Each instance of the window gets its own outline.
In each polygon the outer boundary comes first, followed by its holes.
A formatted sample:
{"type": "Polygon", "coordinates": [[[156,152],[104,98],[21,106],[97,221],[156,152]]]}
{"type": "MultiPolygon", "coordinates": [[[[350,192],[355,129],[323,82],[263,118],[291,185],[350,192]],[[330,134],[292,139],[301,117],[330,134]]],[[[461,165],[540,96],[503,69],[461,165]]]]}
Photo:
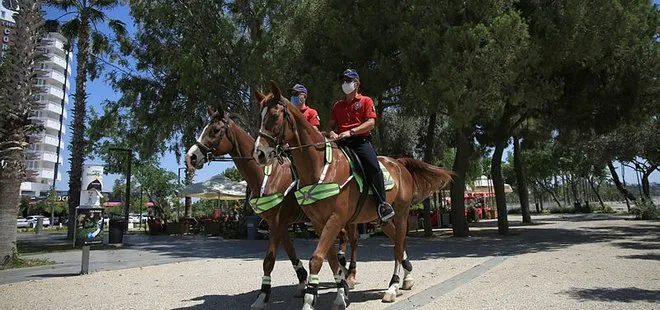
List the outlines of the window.
{"type": "Polygon", "coordinates": [[[6,14],[5,11],[1,11],[1,16],[4,20],[6,14]]]}
{"type": "Polygon", "coordinates": [[[30,169],[38,169],[39,167],[37,162],[33,160],[29,160],[28,162],[27,160],[27,168],[30,169]]]}

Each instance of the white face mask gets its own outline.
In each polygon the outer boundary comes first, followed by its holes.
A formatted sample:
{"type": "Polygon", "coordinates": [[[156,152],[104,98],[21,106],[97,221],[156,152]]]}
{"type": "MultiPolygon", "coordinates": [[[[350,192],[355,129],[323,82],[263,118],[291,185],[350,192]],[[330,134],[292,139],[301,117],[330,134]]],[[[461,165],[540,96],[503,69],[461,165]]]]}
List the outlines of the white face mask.
{"type": "Polygon", "coordinates": [[[355,90],[356,88],[356,83],[354,82],[344,82],[342,85],[342,89],[345,94],[349,94],[355,90]]]}

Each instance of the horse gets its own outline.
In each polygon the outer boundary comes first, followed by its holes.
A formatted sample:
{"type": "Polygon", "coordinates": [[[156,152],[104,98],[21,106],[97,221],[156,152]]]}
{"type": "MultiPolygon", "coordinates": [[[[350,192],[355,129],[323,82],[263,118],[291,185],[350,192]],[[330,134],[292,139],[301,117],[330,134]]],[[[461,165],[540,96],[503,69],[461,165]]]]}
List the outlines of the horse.
{"type": "MultiPolygon", "coordinates": [[[[344,225],[370,222],[378,219],[375,199],[367,199],[364,203],[363,207],[356,203],[361,193],[357,182],[352,182],[350,163],[346,156],[340,151],[332,151],[338,149],[337,143],[328,140],[308,123],[302,113],[283,96],[281,90],[274,81],[270,81],[270,94],[263,94],[256,90],[252,91],[261,106],[261,125],[253,155],[260,165],[267,165],[280,156],[284,145],[288,143],[293,162],[299,171],[306,171],[299,176],[301,189],[296,194],[309,204],[301,206],[303,211],[311,221],[320,238],[309,263],[310,276],[303,301],[303,310],[313,309],[318,295],[318,275],[326,253],[332,246],[335,237],[344,225]],[[317,187],[322,188],[325,195],[318,199],[312,199],[310,193],[317,187]]],[[[392,204],[396,211],[395,216],[384,227],[395,226],[394,251],[395,268],[387,289],[382,298],[382,302],[393,302],[400,293],[399,289],[410,289],[412,285],[412,266],[405,251],[408,215],[410,206],[427,198],[434,192],[448,185],[452,179],[453,172],[410,158],[391,158],[379,155],[378,160],[383,164],[394,180],[394,186],[386,194],[387,201],[392,204]],[[404,284],[400,286],[400,271],[402,265],[404,270],[404,284]]],[[[349,305],[348,290],[345,284],[337,281],[337,295],[333,302],[333,309],[343,309],[349,305]]]]}
{"type": "MultiPolygon", "coordinates": [[[[208,111],[211,121],[203,130],[197,141],[186,154],[186,165],[192,170],[201,169],[208,159],[206,154],[210,153],[215,157],[220,157],[229,153],[241,175],[247,182],[253,197],[258,197],[266,193],[284,193],[290,190],[294,183],[288,162],[275,163],[269,176],[265,178],[264,169],[254,161],[252,156],[247,157],[242,154],[251,154],[254,147],[254,139],[231,120],[228,113],[221,107],[217,110],[208,106],[208,111]]],[[[269,233],[267,253],[263,263],[263,271],[262,284],[260,292],[250,309],[263,309],[269,300],[271,292],[271,273],[274,267],[277,247],[282,244],[293,266],[299,281],[295,297],[303,297],[307,276],[307,272],[302,263],[298,258],[288,234],[289,224],[302,223],[307,219],[293,197],[293,191],[289,195],[275,196],[277,200],[269,203],[271,207],[266,210],[258,210],[261,217],[267,221],[269,229],[269,233]]],[[[336,257],[344,273],[352,275],[351,281],[354,286],[356,270],[355,264],[357,245],[356,225],[350,225],[340,236],[342,251],[336,257]],[[344,254],[347,243],[345,239],[350,239],[352,250],[351,270],[346,271],[344,254]]],[[[332,270],[337,272],[337,265],[329,260],[332,270]]],[[[330,248],[329,253],[330,257],[335,257],[334,248],[330,248]]]]}

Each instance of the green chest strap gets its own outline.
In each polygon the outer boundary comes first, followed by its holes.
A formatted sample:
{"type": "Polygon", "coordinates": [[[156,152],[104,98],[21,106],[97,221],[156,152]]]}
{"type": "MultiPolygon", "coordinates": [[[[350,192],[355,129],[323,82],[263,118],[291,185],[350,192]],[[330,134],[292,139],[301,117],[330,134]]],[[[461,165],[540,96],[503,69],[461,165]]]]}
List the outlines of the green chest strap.
{"type": "Polygon", "coordinates": [[[267,183],[270,175],[272,174],[273,169],[272,165],[264,166],[264,178],[260,190],[260,196],[250,199],[250,204],[256,214],[260,214],[264,212],[268,211],[282,203],[284,199],[289,193],[298,183],[297,172],[292,162],[290,160],[290,165],[292,176],[292,182],[289,186],[284,193],[280,193],[266,194],[267,183]]]}
{"type": "Polygon", "coordinates": [[[306,186],[296,191],[295,194],[298,204],[302,206],[312,204],[316,202],[339,194],[341,187],[336,183],[323,183],[329,167],[332,162],[333,157],[332,146],[325,138],[325,146],[324,150],[325,156],[325,163],[319,179],[317,183],[306,186]]]}

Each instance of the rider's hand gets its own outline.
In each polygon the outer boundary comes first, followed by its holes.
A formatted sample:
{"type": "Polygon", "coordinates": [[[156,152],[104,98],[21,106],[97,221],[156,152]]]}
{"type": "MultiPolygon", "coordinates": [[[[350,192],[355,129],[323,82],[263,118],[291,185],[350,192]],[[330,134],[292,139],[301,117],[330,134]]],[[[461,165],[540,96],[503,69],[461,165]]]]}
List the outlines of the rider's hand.
{"type": "Polygon", "coordinates": [[[328,134],[328,138],[332,140],[334,140],[338,138],[338,136],[334,131],[330,131],[328,134]]]}
{"type": "Polygon", "coordinates": [[[338,136],[339,139],[343,139],[351,137],[351,135],[349,131],[345,131],[341,133],[338,136]]]}

